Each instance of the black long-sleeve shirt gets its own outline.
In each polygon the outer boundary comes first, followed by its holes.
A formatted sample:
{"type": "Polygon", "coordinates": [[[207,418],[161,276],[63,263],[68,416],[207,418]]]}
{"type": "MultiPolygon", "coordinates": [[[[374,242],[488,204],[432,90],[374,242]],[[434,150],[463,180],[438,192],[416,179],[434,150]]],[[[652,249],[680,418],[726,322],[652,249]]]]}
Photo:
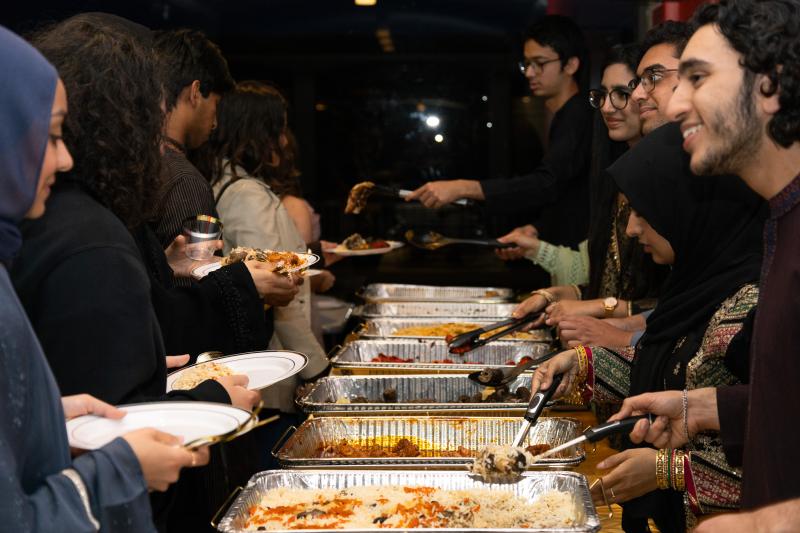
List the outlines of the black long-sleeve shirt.
{"type": "Polygon", "coordinates": [[[529,214],[543,238],[555,244],[574,246],[587,238],[589,217],[589,177],[592,129],[592,111],[584,95],[577,92],[554,115],[549,132],[549,145],[546,153],[538,167],[529,174],[506,179],[500,178],[480,181],[489,212],[529,214]]]}

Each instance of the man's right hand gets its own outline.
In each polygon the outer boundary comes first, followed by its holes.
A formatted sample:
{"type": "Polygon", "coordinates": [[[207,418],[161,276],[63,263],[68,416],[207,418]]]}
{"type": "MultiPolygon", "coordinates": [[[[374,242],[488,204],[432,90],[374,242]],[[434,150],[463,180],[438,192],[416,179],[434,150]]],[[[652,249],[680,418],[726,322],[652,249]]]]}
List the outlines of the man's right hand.
{"type": "Polygon", "coordinates": [[[274,306],[285,306],[289,304],[299,292],[298,285],[292,277],[272,272],[266,264],[258,261],[246,261],[245,264],[249,271],[259,294],[265,303],[274,306]]]}
{"type": "Polygon", "coordinates": [[[689,391],[687,397],[688,401],[687,420],[689,434],[687,436],[683,418],[683,404],[682,391],[667,391],[643,394],[625,399],[618,413],[608,419],[612,422],[630,416],[653,414],[657,416],[652,424],[645,420],[638,421],[629,435],[634,444],[646,441],[658,448],[676,448],[684,446],[690,438],[699,432],[709,430],[719,430],[719,421],[716,398],[716,389],[708,387],[689,391]]]}
{"type": "Polygon", "coordinates": [[[158,491],[164,491],[173,483],[177,481],[182,468],[200,466],[207,464],[209,459],[208,448],[204,447],[193,451],[188,450],[182,447],[181,439],[173,435],[150,428],[146,428],[130,432],[122,436],[127,442],[139,461],[148,489],[158,491]]]}
{"type": "Polygon", "coordinates": [[[479,182],[474,180],[442,180],[429,182],[415,190],[404,199],[407,201],[419,200],[426,208],[440,208],[457,200],[462,198],[466,198],[480,200],[484,199],[483,191],[479,182]]]}

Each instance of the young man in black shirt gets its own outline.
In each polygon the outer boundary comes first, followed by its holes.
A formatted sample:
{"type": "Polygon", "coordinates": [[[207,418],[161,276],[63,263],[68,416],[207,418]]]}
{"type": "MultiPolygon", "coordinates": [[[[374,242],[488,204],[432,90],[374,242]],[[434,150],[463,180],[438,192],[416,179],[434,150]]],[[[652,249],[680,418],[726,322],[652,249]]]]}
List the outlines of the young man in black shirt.
{"type": "Polygon", "coordinates": [[[540,164],[531,174],[508,179],[466,180],[453,180],[429,182],[413,192],[406,200],[418,200],[431,209],[441,207],[459,198],[484,200],[489,211],[508,213],[529,213],[536,222],[539,231],[555,244],[576,245],[585,238],[588,230],[588,211],[588,181],[591,144],[592,111],[585,96],[580,92],[582,78],[588,73],[588,58],[582,33],[572,19],[556,15],[544,17],[528,30],[524,46],[524,60],[519,67],[527,79],[534,96],[544,99],[545,106],[553,116],[549,131],[547,152],[540,164]],[[565,211],[576,215],[563,218],[565,211]]]}

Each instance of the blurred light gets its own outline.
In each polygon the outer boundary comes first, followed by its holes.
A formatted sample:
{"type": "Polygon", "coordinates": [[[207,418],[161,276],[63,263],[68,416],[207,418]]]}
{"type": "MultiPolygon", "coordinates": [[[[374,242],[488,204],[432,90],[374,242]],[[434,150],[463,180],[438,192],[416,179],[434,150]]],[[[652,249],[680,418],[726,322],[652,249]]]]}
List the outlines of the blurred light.
{"type": "Polygon", "coordinates": [[[493,126],[492,122],[487,122],[486,125],[487,128],[492,128],[493,126]]]}
{"type": "Polygon", "coordinates": [[[323,102],[319,102],[315,104],[315,110],[318,111],[325,111],[327,108],[326,104],[322,103],[323,102]]]}
{"type": "Polygon", "coordinates": [[[358,6],[372,6],[376,5],[377,0],[355,0],[355,5],[358,6]]]}
{"type": "Polygon", "coordinates": [[[435,142],[440,143],[444,142],[444,138],[442,134],[436,134],[434,137],[435,142]]]}
{"type": "Polygon", "coordinates": [[[484,95],[481,98],[482,101],[484,102],[488,101],[488,96],[484,95]]]}
{"type": "Polygon", "coordinates": [[[395,47],[392,40],[391,33],[389,29],[384,27],[385,28],[378,28],[375,32],[375,36],[384,53],[395,52],[395,47]]]}
{"type": "Polygon", "coordinates": [[[425,112],[426,108],[425,104],[422,102],[418,102],[416,106],[417,111],[420,113],[421,113],[425,112]]]}
{"type": "Polygon", "coordinates": [[[431,128],[437,128],[440,124],[440,120],[438,116],[433,115],[429,115],[426,119],[425,121],[427,126],[431,128]]]}
{"type": "Polygon", "coordinates": [[[531,100],[530,96],[523,96],[522,98],[522,102],[526,104],[528,104],[531,100]]]}

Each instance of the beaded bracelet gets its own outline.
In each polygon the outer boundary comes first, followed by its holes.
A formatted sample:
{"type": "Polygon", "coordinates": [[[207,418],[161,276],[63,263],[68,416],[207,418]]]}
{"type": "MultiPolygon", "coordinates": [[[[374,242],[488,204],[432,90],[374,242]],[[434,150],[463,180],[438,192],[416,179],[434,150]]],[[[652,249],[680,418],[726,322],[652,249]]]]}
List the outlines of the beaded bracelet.
{"type": "Polygon", "coordinates": [[[683,421],[684,430],[687,441],[687,445],[688,449],[692,449],[691,439],[690,437],[688,423],[688,393],[687,389],[683,389],[682,394],[683,421]]]}

